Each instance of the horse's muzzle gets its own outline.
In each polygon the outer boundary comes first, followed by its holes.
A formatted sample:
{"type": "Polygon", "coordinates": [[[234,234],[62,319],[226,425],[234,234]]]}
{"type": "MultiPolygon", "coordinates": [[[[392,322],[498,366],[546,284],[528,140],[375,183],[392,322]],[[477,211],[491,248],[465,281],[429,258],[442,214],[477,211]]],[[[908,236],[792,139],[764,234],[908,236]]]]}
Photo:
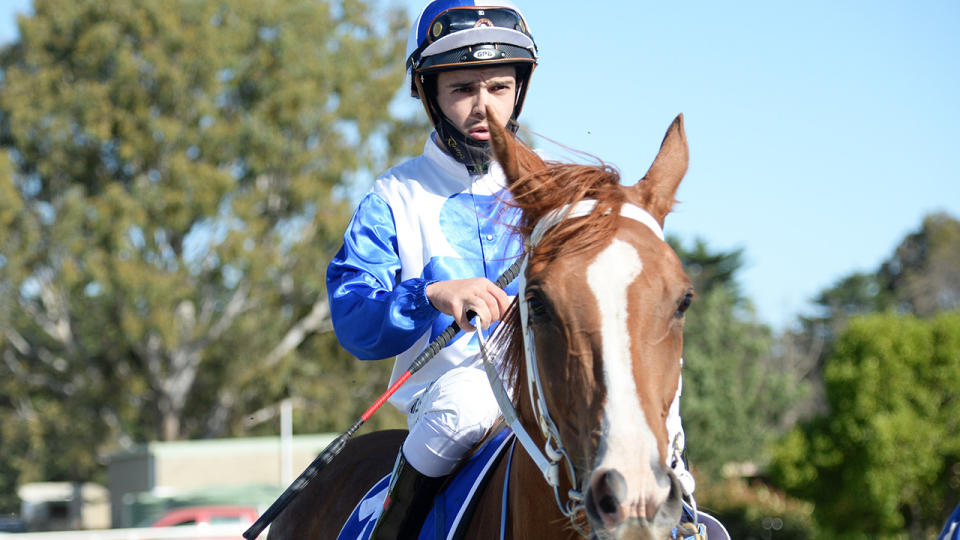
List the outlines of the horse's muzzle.
{"type": "Polygon", "coordinates": [[[590,480],[590,487],[586,491],[585,504],[592,531],[592,537],[597,539],[624,540],[662,540],[668,537],[679,522],[682,510],[682,488],[677,478],[669,468],[664,467],[654,474],[659,478],[669,478],[669,491],[665,499],[654,494],[631,500],[627,497],[627,480],[615,469],[595,471],[590,480]]]}

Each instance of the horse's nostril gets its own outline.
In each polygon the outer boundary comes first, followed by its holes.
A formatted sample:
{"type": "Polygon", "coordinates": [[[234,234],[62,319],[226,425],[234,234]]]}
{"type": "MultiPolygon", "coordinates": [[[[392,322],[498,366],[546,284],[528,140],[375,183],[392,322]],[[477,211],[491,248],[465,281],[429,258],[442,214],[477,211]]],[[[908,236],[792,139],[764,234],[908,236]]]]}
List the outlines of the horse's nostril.
{"type": "Polygon", "coordinates": [[[617,512],[619,507],[619,501],[614,497],[610,495],[606,495],[601,497],[598,503],[599,510],[603,513],[608,514],[613,514],[617,512]]]}
{"type": "Polygon", "coordinates": [[[603,482],[610,495],[619,503],[619,501],[626,497],[626,481],[622,474],[616,470],[612,469],[603,474],[603,482]]]}
{"type": "Polygon", "coordinates": [[[626,482],[622,474],[612,469],[596,475],[592,483],[589,500],[591,498],[594,503],[596,513],[607,518],[615,518],[620,511],[620,507],[626,495],[626,482]]]}

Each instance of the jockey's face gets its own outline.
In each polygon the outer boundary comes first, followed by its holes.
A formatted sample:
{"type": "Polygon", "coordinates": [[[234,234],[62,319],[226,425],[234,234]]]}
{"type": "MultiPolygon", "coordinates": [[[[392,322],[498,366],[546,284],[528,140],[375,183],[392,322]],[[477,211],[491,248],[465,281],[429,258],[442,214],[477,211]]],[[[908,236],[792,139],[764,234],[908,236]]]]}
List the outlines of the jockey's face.
{"type": "Polygon", "coordinates": [[[466,69],[438,73],[437,81],[437,103],[446,118],[465,135],[480,141],[489,140],[486,110],[488,106],[492,108],[500,122],[506,122],[512,114],[516,97],[516,69],[511,66],[495,66],[497,67],[466,69]]]}

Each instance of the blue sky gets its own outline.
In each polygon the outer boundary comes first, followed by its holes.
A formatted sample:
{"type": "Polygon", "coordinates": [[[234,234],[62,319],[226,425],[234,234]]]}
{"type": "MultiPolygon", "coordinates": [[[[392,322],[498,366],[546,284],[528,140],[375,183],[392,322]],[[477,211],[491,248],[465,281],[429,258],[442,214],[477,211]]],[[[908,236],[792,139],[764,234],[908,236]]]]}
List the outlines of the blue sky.
{"type": "MultiPolygon", "coordinates": [[[[746,265],[738,279],[757,308],[760,319],[778,329],[790,327],[817,293],[854,271],[874,271],[906,235],[919,229],[924,214],[943,210],[960,219],[960,2],[953,0],[886,1],[874,0],[783,2],[637,2],[631,1],[571,2],[515,0],[527,17],[541,54],[521,121],[532,130],[571,148],[588,152],[619,168],[627,184],[642,178],[654,156],[668,123],[682,111],[691,151],[691,166],[677,196],[681,203],[667,220],[666,230],[689,243],[699,236],[714,250],[744,249],[746,265]]],[[[0,42],[15,38],[13,13],[29,10],[29,0],[4,0],[0,6],[0,42]]],[[[393,0],[414,16],[425,3],[420,0],[393,0]]],[[[538,144],[558,157],[575,157],[541,139],[538,144]]]]}

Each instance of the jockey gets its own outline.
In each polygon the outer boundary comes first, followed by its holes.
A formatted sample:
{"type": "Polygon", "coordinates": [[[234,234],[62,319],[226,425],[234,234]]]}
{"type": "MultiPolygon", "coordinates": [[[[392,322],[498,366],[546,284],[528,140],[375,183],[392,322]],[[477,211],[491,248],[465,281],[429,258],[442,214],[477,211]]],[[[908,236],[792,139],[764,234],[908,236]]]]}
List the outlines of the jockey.
{"type": "MultiPolygon", "coordinates": [[[[362,360],[396,357],[390,384],[400,377],[426,345],[454,321],[465,331],[475,329],[465,313],[472,310],[487,331],[506,311],[518,288],[514,283],[502,291],[492,283],[523,251],[522,239],[510,229],[518,216],[508,200],[503,170],[491,160],[487,106],[515,132],[538,52],[523,14],[508,0],[433,0],[414,22],[407,45],[407,69],[412,95],[420,99],[434,127],[422,154],[386,171],[362,199],[344,235],[344,244],[328,267],[327,284],[333,326],[342,346],[362,360]]],[[[370,538],[415,538],[443,481],[501,415],[480,360],[477,337],[462,332],[393,394],[389,401],[406,414],[410,430],[397,459],[383,511],[370,538]]],[[[667,425],[682,443],[677,399],[667,425]]],[[[681,462],[675,472],[692,492],[692,480],[681,462]]]]}

